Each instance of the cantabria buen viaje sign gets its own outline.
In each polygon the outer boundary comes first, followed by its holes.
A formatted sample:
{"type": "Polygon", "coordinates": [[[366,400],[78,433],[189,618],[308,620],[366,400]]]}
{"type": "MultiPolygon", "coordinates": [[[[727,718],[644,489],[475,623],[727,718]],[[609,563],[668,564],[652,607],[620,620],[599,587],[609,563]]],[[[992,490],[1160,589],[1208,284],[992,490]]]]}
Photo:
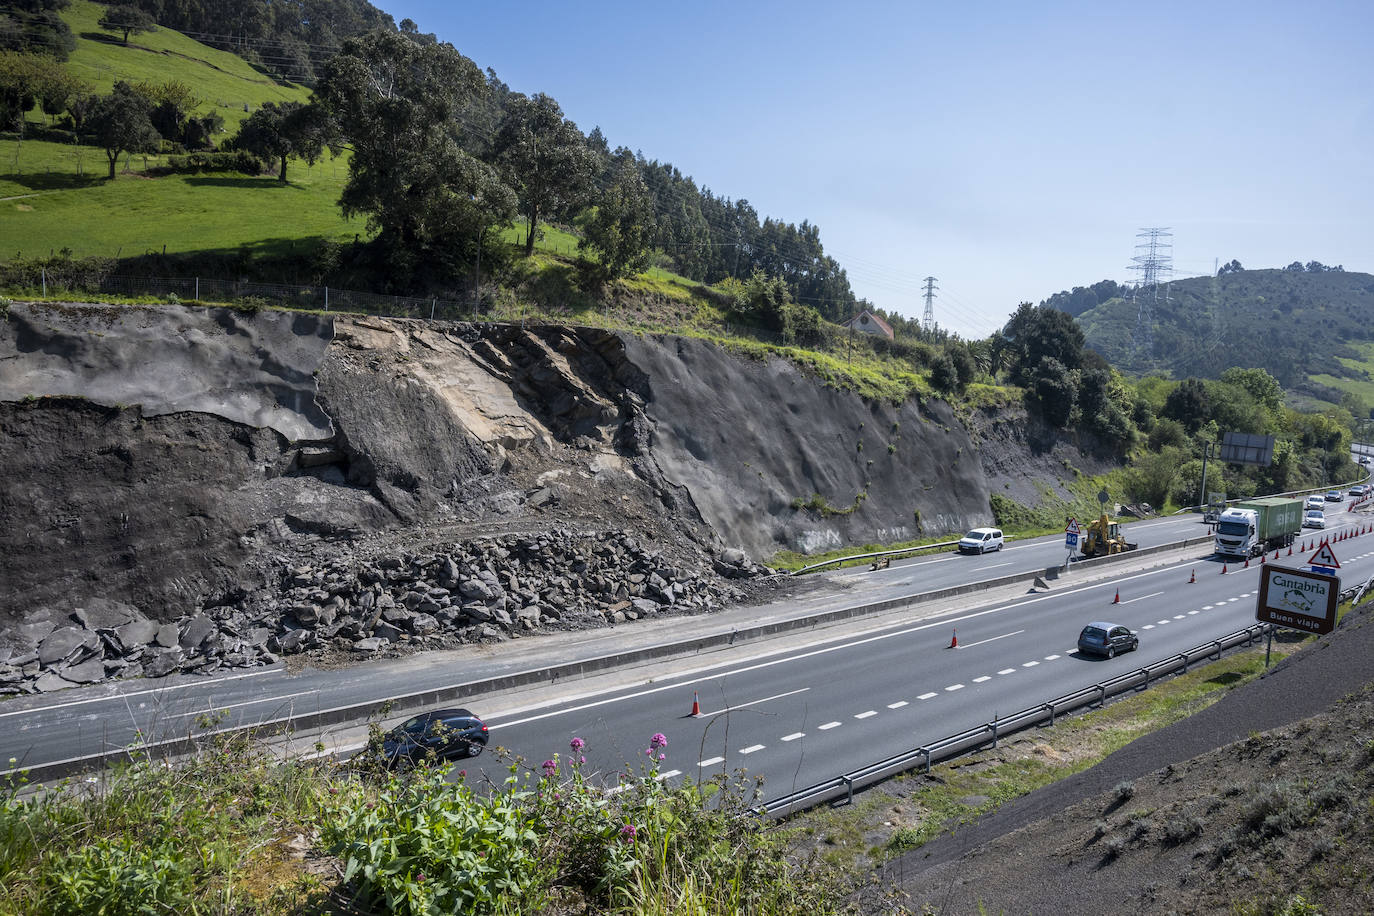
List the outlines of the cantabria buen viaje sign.
{"type": "Polygon", "coordinates": [[[1335,626],[1340,580],[1334,576],[1266,564],[1262,570],[1256,615],[1257,620],[1317,634],[1330,633],[1335,626]]]}

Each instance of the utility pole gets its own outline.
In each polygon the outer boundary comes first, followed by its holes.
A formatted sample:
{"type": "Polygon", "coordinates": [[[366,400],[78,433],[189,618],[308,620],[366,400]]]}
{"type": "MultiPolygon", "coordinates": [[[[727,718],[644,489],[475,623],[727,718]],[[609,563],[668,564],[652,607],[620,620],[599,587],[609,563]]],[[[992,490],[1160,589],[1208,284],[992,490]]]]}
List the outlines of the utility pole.
{"type": "Polygon", "coordinates": [[[934,285],[937,279],[929,275],[924,281],[926,285],[924,295],[925,305],[922,323],[922,330],[928,333],[933,331],[936,325],[934,317],[933,306],[934,293],[939,288],[934,285]]]}
{"type": "Polygon", "coordinates": [[[1138,272],[1139,276],[1133,296],[1138,302],[1137,322],[1133,339],[1135,351],[1149,357],[1153,346],[1152,331],[1153,319],[1151,301],[1159,302],[1159,285],[1162,280],[1165,284],[1164,301],[1169,301],[1168,280],[1173,271],[1172,260],[1172,243],[1164,240],[1173,238],[1168,227],[1142,228],[1135,237],[1146,240],[1135,245],[1136,250],[1146,252],[1132,258],[1132,265],[1127,268],[1138,272]],[[1137,295],[1143,289],[1149,295],[1137,295]]]}

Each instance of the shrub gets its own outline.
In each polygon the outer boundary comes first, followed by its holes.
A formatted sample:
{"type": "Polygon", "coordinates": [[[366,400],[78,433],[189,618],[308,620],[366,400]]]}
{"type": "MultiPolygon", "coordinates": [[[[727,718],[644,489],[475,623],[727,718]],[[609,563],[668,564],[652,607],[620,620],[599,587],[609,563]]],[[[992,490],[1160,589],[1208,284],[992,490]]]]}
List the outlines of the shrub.
{"type": "Polygon", "coordinates": [[[165,165],[149,170],[150,174],[161,175],[215,173],[239,173],[249,175],[260,175],[267,169],[260,158],[244,150],[235,150],[227,152],[197,152],[182,156],[171,156],[165,165]]]}

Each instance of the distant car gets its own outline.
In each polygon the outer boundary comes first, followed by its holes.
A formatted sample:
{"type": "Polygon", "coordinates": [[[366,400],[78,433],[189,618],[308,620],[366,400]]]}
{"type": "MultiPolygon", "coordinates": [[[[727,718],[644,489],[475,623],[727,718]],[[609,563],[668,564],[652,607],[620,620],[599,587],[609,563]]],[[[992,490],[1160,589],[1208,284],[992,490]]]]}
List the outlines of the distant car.
{"type": "Polygon", "coordinates": [[[1367,456],[1361,456],[1358,462],[1362,465],[1368,465],[1371,463],[1371,459],[1367,456]]]}
{"type": "Polygon", "coordinates": [[[488,740],[488,729],[481,719],[466,709],[442,709],[416,715],[387,733],[383,739],[382,751],[385,762],[393,766],[403,763],[412,763],[431,753],[440,760],[455,756],[474,757],[480,754],[488,740]]]}
{"type": "Polygon", "coordinates": [[[1305,513],[1302,526],[1308,528],[1320,528],[1324,529],[1325,525],[1324,518],[1324,513],[1318,509],[1310,509],[1305,513]]]}
{"type": "Polygon", "coordinates": [[[1343,499],[1339,490],[1330,490],[1325,495],[1325,500],[1329,502],[1339,502],[1343,499]]]}
{"type": "Polygon", "coordinates": [[[1362,497],[1367,493],[1368,489],[1367,485],[1359,484],[1350,488],[1349,495],[1353,498],[1358,498],[1362,497]]]}
{"type": "Polygon", "coordinates": [[[958,543],[958,550],[962,553],[972,553],[981,554],[991,551],[1001,550],[1004,545],[1004,538],[1001,530],[994,528],[976,528],[969,531],[958,543]]]}
{"type": "Polygon", "coordinates": [[[1317,509],[1319,510],[1324,508],[1326,500],[1319,494],[1311,494],[1306,498],[1305,507],[1308,510],[1317,509]]]}
{"type": "Polygon", "coordinates": [[[1138,634],[1122,625],[1099,621],[1090,623],[1081,631],[1078,641],[1078,648],[1081,653],[1087,653],[1112,658],[1119,652],[1132,651],[1138,648],[1138,634]]]}

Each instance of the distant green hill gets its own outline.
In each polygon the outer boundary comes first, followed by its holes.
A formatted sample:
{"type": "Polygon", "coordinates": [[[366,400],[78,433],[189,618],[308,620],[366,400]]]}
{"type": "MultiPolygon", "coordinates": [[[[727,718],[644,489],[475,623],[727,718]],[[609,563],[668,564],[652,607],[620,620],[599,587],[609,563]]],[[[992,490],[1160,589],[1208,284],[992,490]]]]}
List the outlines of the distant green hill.
{"type": "Polygon", "coordinates": [[[1339,399],[1329,388],[1347,391],[1374,405],[1374,383],[1370,382],[1374,353],[1374,275],[1343,271],[1314,272],[1268,269],[1238,271],[1214,277],[1191,278],[1171,283],[1165,300],[1163,291],[1140,291],[1137,299],[1113,297],[1077,316],[1089,345],[1119,369],[1137,375],[1160,373],[1176,378],[1191,376],[1214,378],[1230,366],[1266,368],[1286,389],[1324,400],[1339,399]],[[1135,340],[1138,318],[1146,302],[1152,318],[1152,347],[1146,352],[1135,340]]]}

